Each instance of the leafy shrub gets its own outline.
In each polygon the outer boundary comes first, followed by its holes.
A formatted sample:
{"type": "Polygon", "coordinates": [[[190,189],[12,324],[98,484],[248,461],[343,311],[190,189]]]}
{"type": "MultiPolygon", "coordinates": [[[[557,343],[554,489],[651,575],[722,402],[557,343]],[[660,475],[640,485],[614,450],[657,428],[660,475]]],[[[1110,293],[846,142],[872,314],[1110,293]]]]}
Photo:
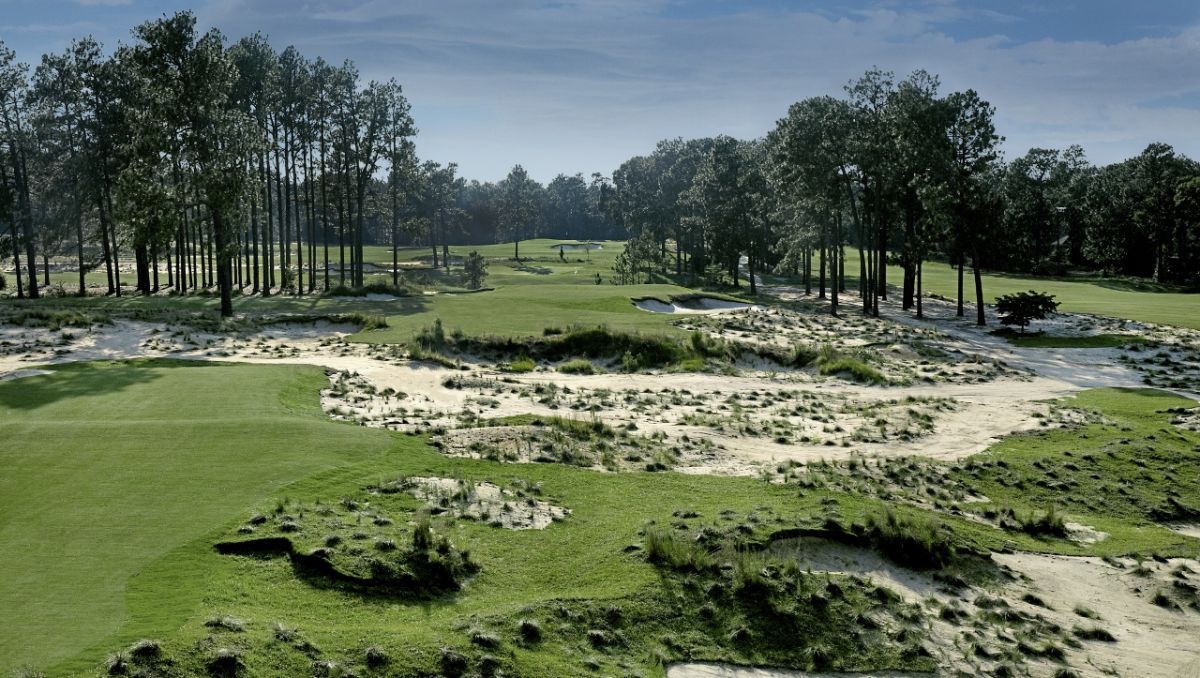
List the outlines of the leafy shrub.
{"type": "Polygon", "coordinates": [[[1059,305],[1054,296],[1046,293],[1031,290],[1001,296],[996,299],[996,308],[1000,316],[1000,322],[1004,325],[1018,325],[1022,334],[1031,321],[1044,319],[1047,315],[1056,311],[1059,305]]]}
{"type": "Polygon", "coordinates": [[[477,290],[482,288],[485,279],[487,275],[487,262],[477,251],[472,250],[464,260],[464,277],[467,289],[477,290]]]}

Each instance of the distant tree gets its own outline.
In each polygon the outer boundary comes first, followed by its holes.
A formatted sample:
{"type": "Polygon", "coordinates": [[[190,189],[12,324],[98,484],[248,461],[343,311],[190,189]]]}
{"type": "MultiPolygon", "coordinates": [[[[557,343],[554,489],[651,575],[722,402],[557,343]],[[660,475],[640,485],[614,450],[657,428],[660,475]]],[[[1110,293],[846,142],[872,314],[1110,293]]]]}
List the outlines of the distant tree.
{"type": "Polygon", "coordinates": [[[1002,325],[1018,325],[1022,334],[1031,321],[1044,319],[1047,315],[1056,311],[1059,305],[1054,299],[1054,295],[1032,291],[1000,296],[996,299],[996,306],[1002,325]]]}
{"type": "Polygon", "coordinates": [[[520,165],[515,165],[506,178],[501,182],[500,191],[499,229],[501,236],[512,240],[514,244],[514,259],[519,261],[519,241],[536,235],[537,220],[539,216],[539,194],[542,186],[529,177],[525,169],[520,165]]]}
{"type": "Polygon", "coordinates": [[[464,260],[464,274],[466,281],[466,285],[468,289],[477,290],[483,287],[484,281],[487,275],[487,264],[485,258],[473,249],[464,260]]]}

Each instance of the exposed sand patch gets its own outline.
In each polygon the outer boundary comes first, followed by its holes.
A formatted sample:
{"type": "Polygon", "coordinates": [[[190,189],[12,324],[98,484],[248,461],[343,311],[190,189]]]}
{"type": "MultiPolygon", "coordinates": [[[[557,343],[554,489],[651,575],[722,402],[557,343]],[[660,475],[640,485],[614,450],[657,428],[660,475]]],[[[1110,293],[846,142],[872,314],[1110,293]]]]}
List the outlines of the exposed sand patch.
{"type": "Polygon", "coordinates": [[[748,309],[753,308],[750,304],[707,297],[699,297],[685,300],[677,300],[670,303],[665,303],[656,299],[645,299],[634,301],[634,305],[639,309],[655,313],[678,314],[698,314],[715,313],[748,309]]]}
{"type": "Polygon", "coordinates": [[[1100,531],[1091,526],[1073,522],[1065,522],[1064,525],[1068,533],[1067,538],[1078,543],[1085,544],[1093,544],[1102,541],[1108,537],[1108,533],[1100,531]]]}
{"type": "Polygon", "coordinates": [[[687,663],[668,666],[666,672],[667,678],[929,678],[929,674],[908,672],[840,672],[834,673],[797,671],[782,669],[754,668],[713,663],[687,663]]]}
{"type": "Polygon", "coordinates": [[[426,500],[430,509],[436,514],[445,512],[460,517],[475,519],[496,527],[515,530],[544,529],[554,522],[562,520],[571,512],[566,509],[534,498],[523,490],[519,492],[501,487],[487,482],[475,482],[459,479],[436,477],[412,477],[397,481],[393,486],[408,492],[419,499],[426,500]]]}
{"type": "Polygon", "coordinates": [[[551,246],[551,249],[557,249],[561,251],[594,250],[600,250],[604,247],[598,243],[559,243],[551,246]]]}
{"type": "Polygon", "coordinates": [[[892,589],[908,602],[919,603],[930,597],[948,597],[931,577],[896,565],[872,550],[848,545],[816,537],[796,537],[777,540],[768,547],[768,552],[777,557],[794,560],[802,569],[865,576],[876,584],[892,589]]]}
{"type": "Polygon", "coordinates": [[[1175,532],[1183,535],[1200,539],[1200,524],[1185,524],[1181,525],[1170,526],[1170,529],[1175,532]]]}
{"type": "MultiPolygon", "coordinates": [[[[1029,577],[1032,583],[1012,585],[1015,590],[1032,592],[1050,605],[1050,609],[1027,606],[1028,610],[1042,614],[1068,628],[1099,626],[1113,635],[1117,642],[1084,642],[1082,650],[1068,650],[1073,665],[1081,675],[1096,675],[1149,676],[1200,676],[1200,616],[1193,611],[1175,611],[1153,604],[1149,598],[1157,585],[1154,577],[1137,576],[1130,568],[1116,568],[1096,558],[1021,554],[993,554],[994,560],[1029,577]],[[1072,611],[1081,603],[1099,614],[1099,620],[1085,619],[1072,611]]],[[[1175,559],[1161,569],[1183,564],[1197,571],[1200,562],[1175,559]]]]}

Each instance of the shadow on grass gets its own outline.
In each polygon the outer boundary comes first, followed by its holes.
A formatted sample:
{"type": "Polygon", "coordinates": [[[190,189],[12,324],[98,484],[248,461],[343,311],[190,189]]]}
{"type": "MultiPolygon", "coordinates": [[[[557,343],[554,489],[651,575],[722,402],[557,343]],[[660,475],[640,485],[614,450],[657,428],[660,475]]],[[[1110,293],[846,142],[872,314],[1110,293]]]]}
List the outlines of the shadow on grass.
{"type": "Polygon", "coordinates": [[[45,366],[52,374],[28,377],[0,383],[0,407],[18,410],[33,410],[50,405],[62,399],[100,395],[108,395],[114,392],[161,378],[161,368],[207,368],[217,364],[198,361],[159,359],[137,359],[125,361],[99,361],[62,364],[45,366]]]}
{"type": "Polygon", "coordinates": [[[432,581],[422,581],[406,567],[395,576],[381,577],[365,577],[342,571],[318,551],[303,554],[287,537],[265,537],[246,540],[219,542],[213,546],[219,554],[265,559],[287,556],[296,576],[311,587],[322,589],[331,589],[354,594],[364,599],[391,602],[431,603],[438,600],[447,601],[460,589],[458,582],[447,575],[432,581]]]}

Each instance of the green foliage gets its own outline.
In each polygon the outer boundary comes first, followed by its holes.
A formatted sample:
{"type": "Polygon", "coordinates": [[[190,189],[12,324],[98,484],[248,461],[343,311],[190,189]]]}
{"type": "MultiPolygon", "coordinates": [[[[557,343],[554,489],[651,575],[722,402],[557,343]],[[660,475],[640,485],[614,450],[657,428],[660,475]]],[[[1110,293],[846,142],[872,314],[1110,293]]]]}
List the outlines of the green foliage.
{"type": "Polygon", "coordinates": [[[851,379],[862,383],[881,384],[886,384],[888,380],[884,375],[875,368],[856,358],[843,357],[820,363],[819,372],[823,375],[846,375],[851,379]]]}
{"type": "Polygon", "coordinates": [[[472,250],[464,259],[464,276],[467,289],[476,290],[481,289],[487,276],[487,263],[484,257],[475,250],[472,250]]]}
{"type": "Polygon", "coordinates": [[[523,356],[518,358],[503,366],[502,369],[507,372],[514,373],[526,373],[534,371],[537,365],[535,361],[527,356],[523,356]]]}
{"type": "Polygon", "coordinates": [[[1019,292],[998,297],[995,303],[1002,325],[1018,325],[1022,334],[1031,321],[1044,319],[1047,315],[1056,311],[1060,304],[1055,301],[1054,295],[1031,290],[1027,292],[1019,292]]]}

